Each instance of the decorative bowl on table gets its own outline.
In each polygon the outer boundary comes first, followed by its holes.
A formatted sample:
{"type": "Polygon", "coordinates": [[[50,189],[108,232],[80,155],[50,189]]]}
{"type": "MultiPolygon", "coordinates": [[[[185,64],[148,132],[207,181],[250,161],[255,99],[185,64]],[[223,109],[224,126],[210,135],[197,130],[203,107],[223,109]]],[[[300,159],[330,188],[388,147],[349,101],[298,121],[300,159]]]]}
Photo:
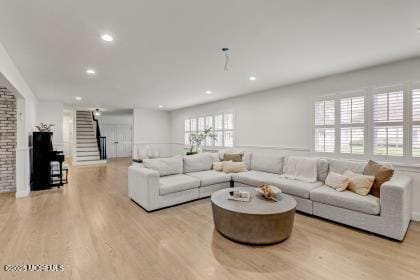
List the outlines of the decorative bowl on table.
{"type": "Polygon", "coordinates": [[[264,198],[271,200],[277,201],[275,197],[277,194],[281,193],[281,190],[277,187],[270,185],[264,184],[264,185],[258,188],[256,188],[256,191],[260,193],[264,198]]]}

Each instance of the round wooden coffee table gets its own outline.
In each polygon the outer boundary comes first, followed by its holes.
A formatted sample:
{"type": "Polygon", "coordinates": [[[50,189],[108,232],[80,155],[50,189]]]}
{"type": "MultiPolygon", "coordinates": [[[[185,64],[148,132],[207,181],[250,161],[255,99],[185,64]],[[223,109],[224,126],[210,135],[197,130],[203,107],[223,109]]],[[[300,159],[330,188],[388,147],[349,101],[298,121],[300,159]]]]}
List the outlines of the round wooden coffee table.
{"type": "Polygon", "coordinates": [[[262,195],[257,192],[254,187],[238,187],[234,189],[249,191],[251,195],[250,202],[242,202],[227,199],[228,193],[232,188],[223,189],[214,193],[211,197],[213,216],[215,227],[220,233],[229,239],[243,243],[260,245],[278,243],[288,238],[292,231],[296,205],[296,201],[290,196],[283,194],[276,195],[277,202],[263,198],[262,195]]]}

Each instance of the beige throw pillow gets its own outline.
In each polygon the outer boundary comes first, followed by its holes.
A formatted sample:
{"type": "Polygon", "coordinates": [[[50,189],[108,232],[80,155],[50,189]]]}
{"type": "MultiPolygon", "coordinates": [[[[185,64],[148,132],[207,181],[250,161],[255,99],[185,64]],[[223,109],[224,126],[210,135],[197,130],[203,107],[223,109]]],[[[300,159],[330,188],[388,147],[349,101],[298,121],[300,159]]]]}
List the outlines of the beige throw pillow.
{"type": "Polygon", "coordinates": [[[325,181],[325,184],[340,192],[345,190],[349,186],[350,180],[348,177],[334,172],[329,172],[329,173],[325,181]]]}
{"type": "Polygon", "coordinates": [[[373,185],[375,178],[374,176],[370,176],[354,173],[352,171],[348,170],[346,171],[345,171],[343,175],[349,177],[350,181],[348,188],[348,190],[349,190],[358,194],[364,196],[368,195],[373,185]]]}
{"type": "MultiPolygon", "coordinates": [[[[223,171],[223,166],[225,162],[226,161],[222,161],[218,162],[213,162],[213,170],[220,172],[223,171]]],[[[228,161],[231,162],[233,161],[228,161]]]]}
{"type": "Polygon", "coordinates": [[[235,162],[227,161],[229,162],[224,162],[223,167],[223,172],[226,173],[236,173],[248,171],[244,162],[235,162]]]}
{"type": "Polygon", "coordinates": [[[227,161],[240,162],[242,161],[242,154],[237,154],[225,153],[223,157],[223,161],[227,161]]]}

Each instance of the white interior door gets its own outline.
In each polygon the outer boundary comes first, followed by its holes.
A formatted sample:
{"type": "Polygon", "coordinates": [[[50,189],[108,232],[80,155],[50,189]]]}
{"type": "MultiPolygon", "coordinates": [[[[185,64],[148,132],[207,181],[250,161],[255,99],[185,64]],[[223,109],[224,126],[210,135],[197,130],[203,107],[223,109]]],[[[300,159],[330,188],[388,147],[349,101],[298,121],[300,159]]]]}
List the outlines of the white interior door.
{"type": "Polygon", "coordinates": [[[101,127],[101,135],[106,137],[107,153],[107,158],[126,157],[131,157],[132,153],[132,125],[108,124],[102,124],[101,127]]]}
{"type": "Polygon", "coordinates": [[[105,136],[106,138],[106,146],[107,158],[112,158],[116,157],[116,144],[115,144],[117,140],[116,137],[116,130],[115,125],[111,125],[105,124],[101,126],[101,136],[105,136]]]}
{"type": "Polygon", "coordinates": [[[118,125],[116,128],[116,135],[117,143],[116,147],[117,151],[117,157],[131,157],[132,155],[132,127],[129,125],[118,125]]]}

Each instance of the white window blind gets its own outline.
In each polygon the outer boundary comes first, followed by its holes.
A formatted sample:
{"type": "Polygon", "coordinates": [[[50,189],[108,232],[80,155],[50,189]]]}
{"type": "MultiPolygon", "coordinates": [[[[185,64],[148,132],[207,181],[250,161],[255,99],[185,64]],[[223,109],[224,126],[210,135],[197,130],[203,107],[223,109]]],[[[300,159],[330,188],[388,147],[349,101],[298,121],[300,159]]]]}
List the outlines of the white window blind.
{"type": "Polygon", "coordinates": [[[364,106],[365,108],[364,96],[358,96],[345,98],[340,99],[340,152],[348,154],[364,154],[364,113],[365,115],[364,106]]]}
{"type": "MultiPolygon", "coordinates": [[[[206,116],[205,119],[205,125],[206,129],[211,128],[212,128],[214,132],[213,120],[213,116],[206,116]]],[[[213,139],[209,137],[205,139],[207,140],[206,141],[205,145],[209,147],[213,146],[214,144],[213,139]]]]}
{"type": "Polygon", "coordinates": [[[404,152],[403,143],[404,137],[403,132],[404,110],[404,96],[403,91],[397,91],[393,92],[381,93],[374,94],[373,107],[373,120],[374,124],[373,131],[373,140],[374,154],[386,156],[403,156],[404,152]]]}
{"type": "Polygon", "coordinates": [[[335,151],[335,100],[323,100],[315,103],[315,152],[327,152],[331,153],[335,151]]]}
{"type": "Polygon", "coordinates": [[[420,157],[420,89],[414,89],[412,92],[412,156],[415,157],[420,157]]]}

